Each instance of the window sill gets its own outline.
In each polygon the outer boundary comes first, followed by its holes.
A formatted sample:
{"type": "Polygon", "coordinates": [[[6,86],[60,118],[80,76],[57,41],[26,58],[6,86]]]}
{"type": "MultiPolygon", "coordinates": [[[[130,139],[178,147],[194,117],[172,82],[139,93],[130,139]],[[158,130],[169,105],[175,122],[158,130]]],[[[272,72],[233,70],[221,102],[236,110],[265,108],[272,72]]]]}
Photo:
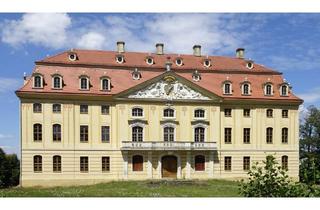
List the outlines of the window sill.
{"type": "Polygon", "coordinates": [[[50,88],[53,90],[63,90],[63,88],[50,88]]]}
{"type": "Polygon", "coordinates": [[[43,89],[43,87],[32,87],[32,89],[43,89]]]}

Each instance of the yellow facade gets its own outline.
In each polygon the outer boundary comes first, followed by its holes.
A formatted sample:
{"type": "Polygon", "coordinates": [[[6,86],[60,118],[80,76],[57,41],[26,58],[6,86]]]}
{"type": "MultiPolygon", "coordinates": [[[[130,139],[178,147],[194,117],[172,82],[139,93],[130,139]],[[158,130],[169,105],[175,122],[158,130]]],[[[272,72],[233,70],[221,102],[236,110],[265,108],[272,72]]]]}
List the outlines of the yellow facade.
{"type": "Polygon", "coordinates": [[[88,99],[71,100],[66,98],[54,99],[41,99],[21,98],[22,175],[21,182],[23,186],[45,185],[43,186],[62,185],[86,184],[117,180],[156,179],[162,179],[161,157],[168,155],[173,155],[177,157],[177,179],[209,179],[213,178],[232,179],[245,178],[247,171],[243,170],[243,156],[249,156],[251,163],[264,160],[267,154],[274,154],[281,164],[281,156],[288,155],[288,172],[291,177],[298,179],[299,162],[298,145],[298,106],[279,106],[271,104],[261,105],[255,105],[207,103],[198,102],[192,103],[172,101],[169,106],[175,110],[175,118],[167,120],[163,116],[163,110],[169,105],[162,102],[125,100],[121,101],[109,100],[104,101],[88,99]],[[133,148],[126,150],[121,149],[125,141],[131,141],[132,132],[130,122],[144,122],[143,129],[143,143],[154,142],[163,142],[163,123],[175,121],[174,142],[194,142],[194,111],[197,107],[205,110],[205,116],[202,120],[205,128],[205,142],[215,142],[216,149],[188,149],[187,145],[175,150],[158,148],[149,149],[133,148]],[[143,156],[143,171],[132,171],[132,157],[135,153],[143,156]],[[52,142],[52,124],[60,124],[62,128],[62,142],[52,142]],[[199,154],[205,155],[205,171],[195,171],[194,157],[199,154]],[[42,142],[33,141],[33,126],[36,122],[42,124],[42,142]],[[80,125],[89,125],[88,143],[79,142],[80,125]],[[101,126],[110,125],[110,143],[101,142],[101,126]],[[42,172],[34,172],[33,156],[42,155],[42,172]],[[53,166],[52,159],[54,155],[61,155],[61,172],[53,172],[53,166]],[[110,156],[110,171],[104,173],[101,168],[101,156],[110,156]],[[80,172],[80,156],[87,156],[89,161],[87,173],[80,172]],[[232,127],[232,140],[229,145],[224,142],[224,127],[232,127]],[[273,127],[273,144],[266,144],[266,127],[273,127]],[[251,128],[250,144],[243,143],[243,128],[251,128]],[[281,143],[281,130],[284,126],[289,129],[288,137],[288,143],[281,143]],[[132,117],[131,112],[133,107],[139,107],[143,109],[143,117],[132,117]],[[226,172],[224,160],[225,155],[232,157],[231,170],[226,172]],[[62,104],[61,113],[52,113],[52,106],[55,102],[62,104]],[[33,113],[33,103],[42,103],[42,113],[33,113]],[[110,111],[108,115],[101,115],[101,105],[110,105],[110,111]],[[88,104],[89,109],[88,114],[80,114],[80,104],[88,104]],[[224,108],[232,108],[231,117],[225,117],[224,108]],[[273,118],[266,118],[266,109],[273,109],[273,118]],[[250,109],[250,117],[243,117],[243,111],[246,107],[250,109]],[[282,118],[282,109],[289,109],[288,118],[282,118]]]}

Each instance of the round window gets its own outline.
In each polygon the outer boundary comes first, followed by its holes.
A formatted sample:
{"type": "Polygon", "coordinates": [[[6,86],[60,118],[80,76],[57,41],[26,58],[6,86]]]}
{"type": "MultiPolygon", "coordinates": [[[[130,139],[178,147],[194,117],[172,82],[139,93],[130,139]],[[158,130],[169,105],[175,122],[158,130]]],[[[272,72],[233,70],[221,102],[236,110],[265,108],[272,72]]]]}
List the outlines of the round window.
{"type": "Polygon", "coordinates": [[[146,62],[147,60],[147,64],[152,65],[153,63],[153,59],[151,58],[147,58],[146,62]]]}
{"type": "Polygon", "coordinates": [[[182,59],[177,59],[176,61],[176,65],[181,66],[182,64],[182,59]]]}
{"type": "Polygon", "coordinates": [[[72,54],[74,53],[70,54],[69,55],[69,60],[74,61],[78,58],[77,57],[76,54],[72,54]]]}

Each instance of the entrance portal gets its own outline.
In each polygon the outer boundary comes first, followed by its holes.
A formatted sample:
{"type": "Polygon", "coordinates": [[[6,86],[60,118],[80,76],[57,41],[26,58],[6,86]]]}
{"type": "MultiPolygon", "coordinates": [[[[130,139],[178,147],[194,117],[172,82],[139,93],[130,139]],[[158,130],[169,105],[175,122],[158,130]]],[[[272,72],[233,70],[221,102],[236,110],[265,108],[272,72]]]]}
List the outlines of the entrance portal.
{"type": "Polygon", "coordinates": [[[172,155],[168,156],[163,156],[161,161],[162,165],[162,177],[165,178],[177,178],[177,157],[172,155]]]}

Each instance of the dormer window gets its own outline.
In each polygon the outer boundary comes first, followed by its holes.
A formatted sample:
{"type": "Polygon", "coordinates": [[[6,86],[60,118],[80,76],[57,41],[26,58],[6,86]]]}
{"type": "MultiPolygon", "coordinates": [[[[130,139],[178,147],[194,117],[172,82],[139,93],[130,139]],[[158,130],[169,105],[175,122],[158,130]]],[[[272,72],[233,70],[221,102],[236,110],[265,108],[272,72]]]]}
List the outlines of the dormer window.
{"type": "Polygon", "coordinates": [[[120,64],[124,62],[124,56],[122,55],[117,55],[116,58],[116,62],[120,64]]]}
{"type": "Polygon", "coordinates": [[[203,63],[204,67],[208,68],[209,67],[211,66],[211,60],[209,59],[205,59],[203,63]]]}
{"type": "Polygon", "coordinates": [[[139,70],[136,68],[135,69],[132,73],[132,76],[134,80],[139,80],[141,78],[141,74],[139,70]]]}
{"type": "Polygon", "coordinates": [[[183,61],[182,58],[177,58],[175,62],[177,66],[182,66],[183,65],[183,61]]]}
{"type": "Polygon", "coordinates": [[[269,96],[273,95],[273,88],[272,84],[266,84],[265,87],[265,91],[264,89],[265,95],[269,96]]]}
{"type": "Polygon", "coordinates": [[[68,55],[69,60],[72,61],[76,61],[77,59],[77,54],[74,52],[70,52],[68,55]]]}
{"type": "Polygon", "coordinates": [[[283,96],[288,96],[288,85],[284,84],[282,86],[281,84],[280,91],[280,95],[283,96]]]}
{"type": "Polygon", "coordinates": [[[152,57],[147,57],[146,59],[146,63],[149,65],[153,65],[154,63],[154,61],[152,57]]]}
{"type": "Polygon", "coordinates": [[[81,76],[79,81],[80,85],[80,90],[89,90],[89,78],[86,76],[81,76]]]}
{"type": "Polygon", "coordinates": [[[109,87],[111,87],[110,83],[110,79],[108,78],[101,78],[101,90],[104,91],[110,91],[111,88],[109,87]]]}
{"type": "Polygon", "coordinates": [[[33,87],[36,88],[43,88],[43,79],[42,75],[35,75],[33,78],[33,87]]]}
{"type": "Polygon", "coordinates": [[[193,80],[197,82],[201,80],[201,76],[199,72],[196,70],[193,74],[192,76],[193,80]]]}
{"type": "Polygon", "coordinates": [[[62,77],[59,75],[54,75],[52,78],[52,88],[55,89],[62,89],[62,77]]]}
{"type": "Polygon", "coordinates": [[[245,95],[250,95],[251,93],[251,88],[249,83],[246,83],[242,84],[242,94],[245,95]]]}
{"type": "Polygon", "coordinates": [[[223,94],[229,95],[227,94],[232,94],[232,86],[231,82],[225,82],[223,85],[223,94]]]}
{"type": "Polygon", "coordinates": [[[248,60],[250,61],[247,61],[246,67],[249,69],[252,69],[254,66],[254,62],[252,60],[248,60]]]}

